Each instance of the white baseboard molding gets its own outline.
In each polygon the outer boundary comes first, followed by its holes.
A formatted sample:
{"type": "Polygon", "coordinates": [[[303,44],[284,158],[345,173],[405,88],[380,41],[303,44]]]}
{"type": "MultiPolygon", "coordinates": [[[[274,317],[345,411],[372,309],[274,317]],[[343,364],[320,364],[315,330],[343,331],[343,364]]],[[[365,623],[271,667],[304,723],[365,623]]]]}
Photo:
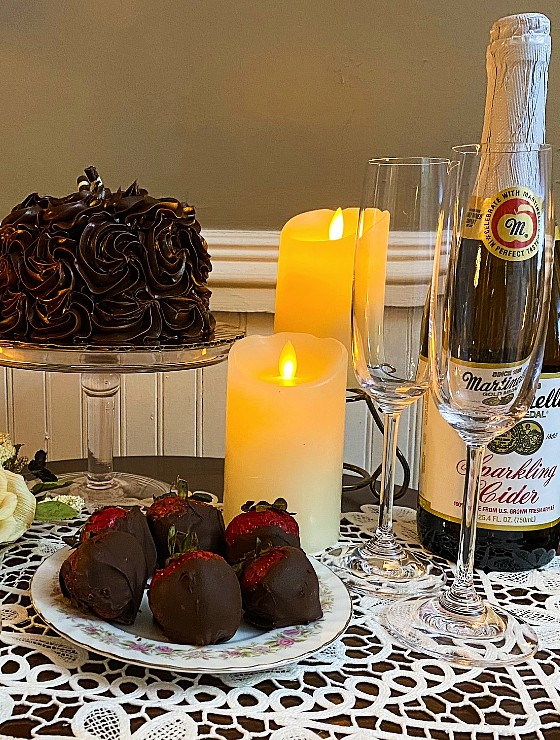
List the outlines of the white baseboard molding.
{"type": "MultiPolygon", "coordinates": [[[[255,312],[274,313],[276,280],[280,235],[279,231],[233,230],[216,230],[202,232],[208,244],[213,266],[209,281],[212,292],[211,310],[250,313],[255,312]]],[[[405,307],[423,305],[431,275],[429,234],[419,235],[418,243],[410,244],[407,234],[401,236],[402,247],[388,266],[389,277],[388,298],[394,307],[405,307]]]]}
{"type": "Polygon", "coordinates": [[[208,282],[212,292],[211,306],[214,311],[255,312],[273,313],[274,309],[278,254],[280,233],[272,231],[230,230],[208,230],[203,233],[210,252],[213,268],[208,282]]]}

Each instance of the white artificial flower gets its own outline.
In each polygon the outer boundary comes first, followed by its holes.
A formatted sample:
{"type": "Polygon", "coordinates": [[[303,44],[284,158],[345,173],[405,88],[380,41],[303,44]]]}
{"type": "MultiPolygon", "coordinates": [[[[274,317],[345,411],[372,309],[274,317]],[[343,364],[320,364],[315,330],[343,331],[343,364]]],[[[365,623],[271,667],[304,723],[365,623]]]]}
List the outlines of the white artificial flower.
{"type": "Polygon", "coordinates": [[[85,500],[81,497],[77,495],[63,494],[58,495],[45,497],[44,501],[56,501],[67,505],[76,510],[77,513],[79,513],[84,509],[85,505],[85,500]]]}
{"type": "Polygon", "coordinates": [[[0,543],[8,543],[19,539],[30,526],[34,519],[36,503],[35,498],[28,488],[22,476],[3,469],[0,464],[0,543]]]}
{"type": "Polygon", "coordinates": [[[8,433],[0,432],[0,465],[2,465],[16,454],[16,450],[8,433]]]}

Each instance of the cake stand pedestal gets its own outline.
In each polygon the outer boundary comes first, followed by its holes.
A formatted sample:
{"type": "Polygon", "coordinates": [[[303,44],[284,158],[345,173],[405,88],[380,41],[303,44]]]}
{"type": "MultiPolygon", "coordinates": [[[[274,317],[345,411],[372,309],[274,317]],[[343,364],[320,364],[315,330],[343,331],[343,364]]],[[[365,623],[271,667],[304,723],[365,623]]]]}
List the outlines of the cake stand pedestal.
{"type": "Polygon", "coordinates": [[[86,401],[87,454],[88,472],[75,474],[69,473],[58,476],[60,481],[71,481],[70,486],[62,491],[82,496],[89,510],[108,504],[129,504],[151,499],[169,490],[169,485],[146,477],[113,471],[113,439],[115,400],[120,388],[121,374],[177,371],[203,367],[219,363],[225,360],[233,343],[244,336],[242,331],[223,324],[217,324],[213,340],[191,344],[142,347],[103,347],[99,346],[73,347],[49,344],[37,344],[0,341],[0,365],[13,368],[56,372],[79,373],[86,401]]]}

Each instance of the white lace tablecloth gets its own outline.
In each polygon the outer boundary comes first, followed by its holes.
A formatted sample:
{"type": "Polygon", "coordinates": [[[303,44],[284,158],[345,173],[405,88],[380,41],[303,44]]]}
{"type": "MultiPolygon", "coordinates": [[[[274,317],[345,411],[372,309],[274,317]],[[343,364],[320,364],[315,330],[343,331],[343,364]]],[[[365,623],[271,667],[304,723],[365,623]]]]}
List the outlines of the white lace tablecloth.
{"type": "MultiPolygon", "coordinates": [[[[528,620],[538,632],[542,647],[536,658],[518,667],[489,671],[455,668],[393,645],[376,619],[385,602],[369,597],[354,597],[354,618],[343,637],[323,650],[295,664],[260,673],[209,675],[180,674],[126,664],[84,650],[54,633],[33,610],[29,596],[30,580],[38,564],[61,546],[60,537],[70,534],[72,526],[35,525],[23,540],[0,550],[0,608],[3,624],[0,645],[0,739],[22,736],[51,740],[70,737],[92,740],[187,740],[191,738],[269,738],[273,740],[316,740],[320,738],[344,738],[348,740],[394,740],[405,737],[433,740],[560,740],[560,557],[541,570],[516,574],[477,574],[477,585],[482,593],[528,620]]],[[[376,514],[375,506],[365,506],[363,512],[344,515],[342,541],[357,540],[371,530],[376,514]]],[[[417,548],[414,511],[395,507],[397,535],[417,548]]]]}

